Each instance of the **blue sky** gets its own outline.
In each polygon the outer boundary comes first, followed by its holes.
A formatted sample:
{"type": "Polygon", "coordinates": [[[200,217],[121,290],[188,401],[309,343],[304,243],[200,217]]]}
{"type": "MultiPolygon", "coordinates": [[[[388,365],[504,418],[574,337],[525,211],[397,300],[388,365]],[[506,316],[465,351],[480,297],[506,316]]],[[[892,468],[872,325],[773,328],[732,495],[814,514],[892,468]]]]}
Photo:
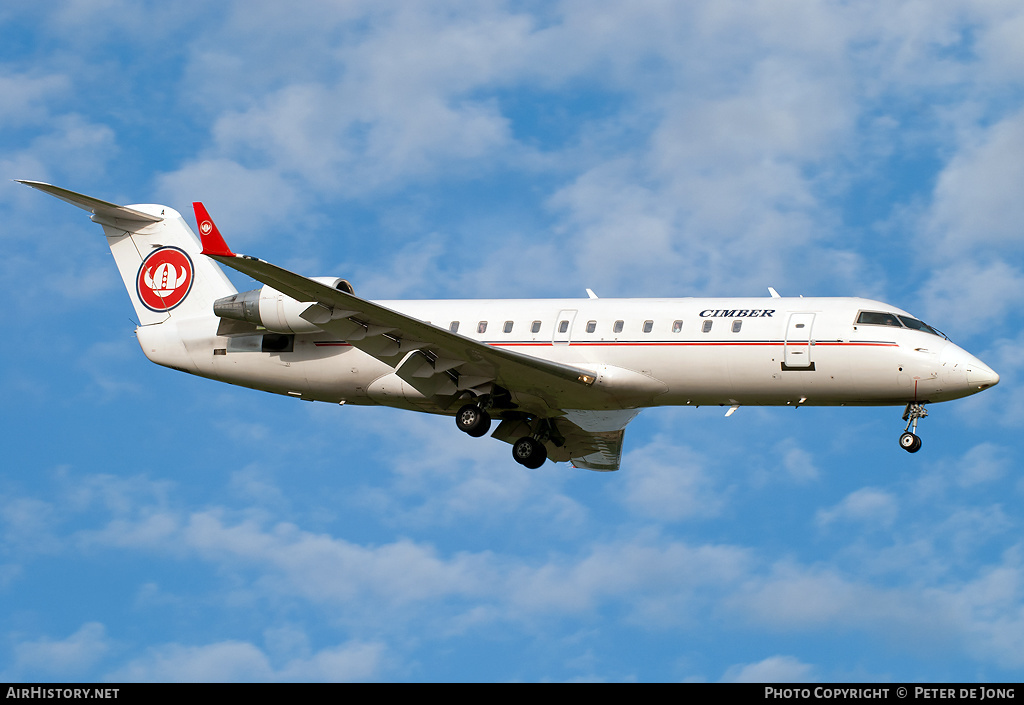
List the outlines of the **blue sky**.
{"type": "Polygon", "coordinates": [[[0,480],[0,680],[336,680],[1015,681],[1024,674],[1024,560],[1021,463],[1024,265],[1024,48],[1024,10],[1017,1],[733,2],[178,2],[71,0],[0,8],[1,320],[9,343],[1,371],[5,455],[0,480]],[[913,457],[897,447],[901,409],[743,409],[726,419],[720,409],[647,409],[629,426],[622,471],[603,475],[552,464],[525,472],[502,443],[465,437],[448,418],[299,402],[182,375],[147,363],[134,340],[132,311],[99,229],[76,209],[10,181],[39,179],[119,203],[162,202],[184,212],[201,199],[237,248],[311,275],[343,275],[367,298],[576,297],[588,286],[603,296],[691,296],[852,295],[880,298],[925,318],[1001,373],[1001,385],[974,398],[933,406],[921,429],[925,448],[913,457]]]}

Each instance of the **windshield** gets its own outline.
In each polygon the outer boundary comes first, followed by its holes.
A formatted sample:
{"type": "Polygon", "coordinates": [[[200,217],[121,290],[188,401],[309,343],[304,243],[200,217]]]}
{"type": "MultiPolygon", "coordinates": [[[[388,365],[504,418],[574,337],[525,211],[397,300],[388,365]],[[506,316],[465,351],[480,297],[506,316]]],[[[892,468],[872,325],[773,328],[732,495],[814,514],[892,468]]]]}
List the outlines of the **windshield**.
{"type": "Polygon", "coordinates": [[[895,314],[887,312],[861,311],[856,321],[857,324],[877,325],[912,329],[936,335],[948,339],[944,334],[928,325],[922,321],[909,316],[895,314]]]}
{"type": "Polygon", "coordinates": [[[930,333],[941,336],[942,334],[922,321],[908,316],[899,315],[898,318],[907,328],[924,331],[930,333]]]}

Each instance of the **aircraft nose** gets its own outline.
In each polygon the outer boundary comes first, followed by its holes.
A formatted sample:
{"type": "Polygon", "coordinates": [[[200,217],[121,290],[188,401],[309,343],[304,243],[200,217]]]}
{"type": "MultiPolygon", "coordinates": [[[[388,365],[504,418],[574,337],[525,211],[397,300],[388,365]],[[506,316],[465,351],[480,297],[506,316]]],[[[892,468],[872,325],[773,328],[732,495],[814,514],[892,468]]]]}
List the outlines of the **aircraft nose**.
{"type": "Polygon", "coordinates": [[[972,354],[950,342],[942,351],[941,362],[943,381],[949,389],[957,388],[968,394],[973,394],[993,386],[999,382],[999,375],[972,354]]]}
{"type": "Polygon", "coordinates": [[[969,366],[967,370],[967,379],[968,383],[971,387],[975,387],[980,391],[998,384],[1000,378],[997,373],[982,363],[978,362],[969,366]]]}

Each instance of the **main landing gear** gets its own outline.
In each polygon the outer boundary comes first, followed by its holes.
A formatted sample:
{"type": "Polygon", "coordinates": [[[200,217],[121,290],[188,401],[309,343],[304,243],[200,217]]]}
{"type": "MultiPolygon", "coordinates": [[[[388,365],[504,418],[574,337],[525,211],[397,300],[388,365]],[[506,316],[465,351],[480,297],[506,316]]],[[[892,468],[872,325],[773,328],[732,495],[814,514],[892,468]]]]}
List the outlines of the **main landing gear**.
{"type": "Polygon", "coordinates": [[[519,463],[529,469],[536,469],[542,466],[547,458],[547,451],[545,445],[541,441],[529,436],[518,439],[513,445],[512,450],[513,458],[519,463]]]}
{"type": "Polygon", "coordinates": [[[466,404],[460,408],[456,415],[456,423],[458,428],[472,437],[481,437],[486,434],[490,427],[491,421],[491,417],[485,409],[475,404],[466,404]]]}
{"type": "MultiPolygon", "coordinates": [[[[542,420],[536,428],[537,432],[530,436],[524,436],[514,443],[512,449],[513,458],[520,464],[531,469],[539,468],[546,460],[548,455],[544,440],[552,436],[552,429],[549,423],[542,420]]],[[[457,427],[472,437],[481,437],[487,433],[491,424],[491,418],[486,408],[489,404],[487,399],[481,399],[482,403],[467,403],[460,408],[455,417],[457,427]]]]}
{"type": "Polygon", "coordinates": [[[915,434],[919,419],[927,417],[928,413],[922,404],[912,403],[908,403],[902,419],[907,421],[907,425],[899,440],[900,446],[908,452],[915,453],[922,447],[922,440],[915,434]]]}

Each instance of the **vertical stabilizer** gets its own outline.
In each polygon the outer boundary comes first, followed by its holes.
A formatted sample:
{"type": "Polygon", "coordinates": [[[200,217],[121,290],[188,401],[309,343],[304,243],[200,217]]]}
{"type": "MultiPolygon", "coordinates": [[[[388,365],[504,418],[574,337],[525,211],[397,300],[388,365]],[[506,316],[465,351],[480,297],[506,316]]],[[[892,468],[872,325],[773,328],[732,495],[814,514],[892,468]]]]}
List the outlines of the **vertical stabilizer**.
{"type": "Polygon", "coordinates": [[[233,294],[236,290],[215,262],[201,255],[202,249],[199,239],[176,210],[162,205],[144,204],[120,206],[40,182],[20,181],[26,185],[45,192],[92,213],[92,220],[102,226],[112,254],[141,325],[146,326],[161,323],[171,318],[175,320],[213,315],[212,304],[216,299],[233,294]]]}

